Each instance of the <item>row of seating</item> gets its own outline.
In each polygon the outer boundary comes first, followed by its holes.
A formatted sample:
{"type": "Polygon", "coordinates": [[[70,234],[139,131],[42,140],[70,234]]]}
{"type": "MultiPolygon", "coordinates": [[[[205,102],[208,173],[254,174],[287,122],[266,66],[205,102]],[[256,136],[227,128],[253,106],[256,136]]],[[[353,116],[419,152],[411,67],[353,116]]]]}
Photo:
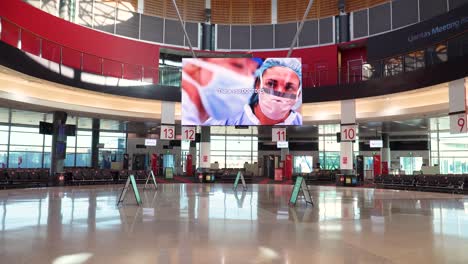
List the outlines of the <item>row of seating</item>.
{"type": "Polygon", "coordinates": [[[239,170],[242,171],[244,179],[246,183],[252,183],[254,177],[252,172],[246,172],[246,171],[242,169],[222,169],[216,171],[215,176],[217,180],[217,182],[226,183],[233,183],[235,180],[239,171],[239,170]]]}
{"type": "Polygon", "coordinates": [[[316,171],[309,173],[297,173],[293,174],[293,180],[295,181],[297,177],[298,176],[302,176],[305,180],[307,184],[311,184],[323,182],[335,182],[336,176],[336,174],[340,172],[339,171],[329,170],[319,170],[321,171],[316,171]]]}
{"type": "Polygon", "coordinates": [[[37,187],[48,186],[49,178],[49,169],[26,169],[19,168],[15,169],[0,169],[0,186],[4,188],[11,187],[37,187]]]}
{"type": "Polygon", "coordinates": [[[468,175],[393,175],[389,174],[387,175],[379,175],[374,178],[374,182],[377,187],[392,188],[398,189],[417,190],[440,191],[448,191],[454,193],[462,193],[468,190],[467,186],[468,180],[468,175]]]}
{"type": "Polygon", "coordinates": [[[137,181],[142,181],[146,180],[148,175],[148,171],[142,170],[134,170],[136,171],[128,170],[119,170],[101,169],[97,169],[86,168],[82,169],[65,169],[66,177],[66,183],[69,183],[73,185],[93,184],[106,183],[118,183],[126,181],[129,175],[133,175],[137,181]]]}

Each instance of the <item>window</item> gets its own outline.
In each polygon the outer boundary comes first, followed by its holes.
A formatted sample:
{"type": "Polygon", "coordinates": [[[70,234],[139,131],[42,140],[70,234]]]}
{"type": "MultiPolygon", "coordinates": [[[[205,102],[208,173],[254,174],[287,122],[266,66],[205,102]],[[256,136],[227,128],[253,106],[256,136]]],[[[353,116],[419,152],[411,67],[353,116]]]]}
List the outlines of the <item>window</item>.
{"type": "Polygon", "coordinates": [[[220,168],[243,168],[245,163],[253,163],[258,161],[258,146],[257,127],[250,127],[247,129],[237,129],[234,127],[211,127],[210,149],[211,161],[213,163],[217,162],[220,168]]]}
{"type": "Polygon", "coordinates": [[[417,52],[410,53],[406,55],[405,56],[405,71],[412,71],[425,67],[425,51],[415,51],[417,52]]]}
{"type": "Polygon", "coordinates": [[[399,74],[403,72],[403,61],[402,57],[397,57],[393,58],[390,58],[385,60],[384,63],[384,76],[393,76],[399,74]]]}
{"type": "Polygon", "coordinates": [[[464,134],[450,134],[449,127],[449,116],[444,117],[430,119],[431,131],[430,135],[431,137],[431,165],[439,165],[440,173],[445,174],[463,174],[468,173],[468,135],[464,134]]]}

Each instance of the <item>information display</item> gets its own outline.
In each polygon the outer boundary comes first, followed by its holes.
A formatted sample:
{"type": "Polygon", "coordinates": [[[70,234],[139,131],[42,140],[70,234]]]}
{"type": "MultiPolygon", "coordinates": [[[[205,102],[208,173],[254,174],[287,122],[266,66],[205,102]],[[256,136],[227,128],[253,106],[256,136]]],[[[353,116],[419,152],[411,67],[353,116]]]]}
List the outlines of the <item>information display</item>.
{"type": "Polygon", "coordinates": [[[302,125],[301,107],[302,103],[302,64],[300,58],[268,58],[264,60],[259,58],[183,58],[182,63],[182,126],[189,126],[201,125],[208,126],[270,125],[302,125]]]}
{"type": "Polygon", "coordinates": [[[277,144],[277,148],[288,148],[289,146],[288,142],[286,141],[278,141],[277,144]]]}
{"type": "Polygon", "coordinates": [[[145,139],[145,146],[156,146],[157,144],[157,140],[155,139],[145,139]]]}
{"type": "Polygon", "coordinates": [[[370,148],[382,148],[383,146],[383,141],[381,140],[371,140],[369,141],[370,143],[370,148]]]}

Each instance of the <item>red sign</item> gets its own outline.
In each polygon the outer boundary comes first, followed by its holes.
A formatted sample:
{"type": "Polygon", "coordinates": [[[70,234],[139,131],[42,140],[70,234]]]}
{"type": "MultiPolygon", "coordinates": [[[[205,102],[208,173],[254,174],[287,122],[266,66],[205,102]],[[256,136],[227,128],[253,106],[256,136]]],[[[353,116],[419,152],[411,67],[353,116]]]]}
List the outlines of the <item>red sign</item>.
{"type": "Polygon", "coordinates": [[[381,175],[382,171],[381,168],[381,159],[380,155],[374,155],[373,158],[374,176],[379,175],[381,175]]]}
{"type": "Polygon", "coordinates": [[[343,164],[347,164],[347,159],[348,161],[347,157],[343,157],[342,160],[343,158],[343,164]]]}
{"type": "Polygon", "coordinates": [[[203,157],[203,162],[208,162],[208,157],[209,156],[205,155],[203,157]]]}

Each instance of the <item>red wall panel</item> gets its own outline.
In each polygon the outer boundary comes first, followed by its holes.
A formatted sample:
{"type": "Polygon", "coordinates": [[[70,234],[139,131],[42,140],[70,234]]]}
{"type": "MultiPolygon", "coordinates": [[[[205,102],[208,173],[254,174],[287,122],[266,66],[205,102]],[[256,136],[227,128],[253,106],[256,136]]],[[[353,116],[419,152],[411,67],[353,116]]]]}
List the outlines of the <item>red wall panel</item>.
{"type": "Polygon", "coordinates": [[[60,63],[60,50],[61,46],[53,42],[42,39],[42,57],[45,59],[58,63],[60,63]]]}
{"type": "Polygon", "coordinates": [[[135,80],[141,80],[142,78],[142,67],[136,65],[126,64],[124,66],[124,79],[135,80]]]}
{"type": "Polygon", "coordinates": [[[92,73],[101,74],[102,74],[102,67],[101,58],[99,58],[99,57],[87,54],[83,54],[83,71],[92,73]]]}
{"type": "Polygon", "coordinates": [[[117,62],[115,61],[103,59],[103,74],[106,76],[110,76],[118,78],[121,78],[122,76],[122,63],[117,62]]]}
{"type": "Polygon", "coordinates": [[[366,47],[360,47],[358,48],[348,49],[341,51],[341,79],[342,83],[353,83],[361,80],[362,74],[362,63],[367,61],[367,52],[366,47]]]}
{"type": "MultiPolygon", "coordinates": [[[[159,46],[139,41],[131,40],[119,37],[101,32],[74,24],[44,12],[20,0],[9,0],[7,1],[0,1],[0,16],[8,19],[22,27],[27,29],[42,37],[58,43],[64,46],[87,53],[109,59],[123,62],[131,64],[136,64],[154,67],[158,67],[159,61],[159,46]]],[[[6,25],[6,29],[2,30],[2,37],[8,37],[6,43],[15,42],[15,34],[9,30],[8,25],[4,19],[1,24],[6,25]]]]}
{"type": "Polygon", "coordinates": [[[81,65],[81,52],[68,48],[64,47],[62,49],[62,64],[71,67],[75,69],[80,69],[81,65]]]}
{"type": "Polygon", "coordinates": [[[41,43],[40,42],[40,38],[30,32],[23,30],[21,33],[21,49],[25,51],[38,56],[40,55],[40,47],[41,43]]]}
{"type": "Polygon", "coordinates": [[[158,83],[158,77],[159,71],[157,68],[145,67],[143,70],[143,81],[146,82],[150,83],[152,82],[156,84],[158,83]]]}
{"type": "MultiPolygon", "coordinates": [[[[294,50],[291,57],[296,57],[301,58],[302,62],[303,84],[304,87],[309,87],[328,85],[333,85],[337,83],[338,66],[337,61],[338,50],[336,45],[330,45],[328,46],[323,46],[319,47],[298,49],[294,50]]],[[[277,57],[287,57],[287,50],[283,50],[281,51],[272,51],[252,52],[253,56],[262,58],[277,57]]]]}
{"type": "Polygon", "coordinates": [[[3,41],[12,46],[17,47],[17,45],[19,38],[19,28],[14,25],[8,22],[9,21],[2,20],[2,26],[1,37],[2,41],[3,41]]]}

